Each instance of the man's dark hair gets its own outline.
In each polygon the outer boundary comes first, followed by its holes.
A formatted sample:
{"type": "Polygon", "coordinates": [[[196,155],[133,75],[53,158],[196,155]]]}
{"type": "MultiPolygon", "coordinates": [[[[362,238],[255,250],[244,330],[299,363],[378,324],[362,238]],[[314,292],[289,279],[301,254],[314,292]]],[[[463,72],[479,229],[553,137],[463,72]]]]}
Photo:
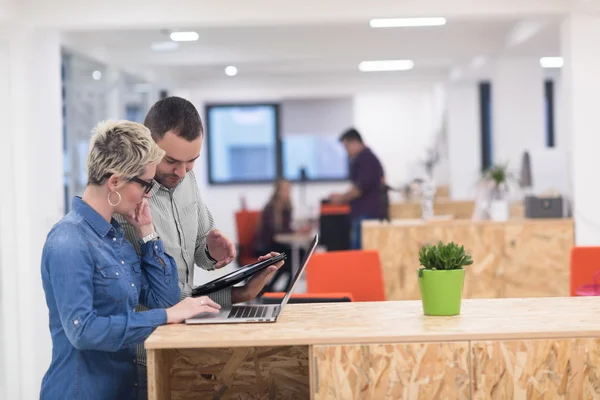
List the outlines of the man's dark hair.
{"type": "Polygon", "coordinates": [[[203,128],[200,116],[193,104],[187,100],[179,97],[167,97],[160,100],[153,105],[149,111],[144,121],[144,125],[149,129],[154,139],[157,140],[162,139],[168,131],[172,131],[177,135],[189,141],[193,141],[203,134],[203,128]]]}
{"type": "Polygon", "coordinates": [[[357,141],[360,143],[364,143],[360,134],[356,129],[352,128],[344,132],[339,138],[340,142],[349,141],[357,141]]]}

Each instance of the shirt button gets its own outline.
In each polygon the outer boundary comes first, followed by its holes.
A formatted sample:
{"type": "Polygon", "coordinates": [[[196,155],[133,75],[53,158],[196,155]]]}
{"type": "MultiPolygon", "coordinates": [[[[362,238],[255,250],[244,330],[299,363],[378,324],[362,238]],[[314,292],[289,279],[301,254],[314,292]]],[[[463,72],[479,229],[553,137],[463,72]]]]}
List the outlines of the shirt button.
{"type": "Polygon", "coordinates": [[[159,247],[155,245],[154,247],[157,251],[158,248],[159,247]]]}
{"type": "Polygon", "coordinates": [[[137,387],[138,385],[137,381],[135,384],[134,382],[134,386],[137,387]]]}
{"type": "Polygon", "coordinates": [[[122,259],[121,264],[125,264],[125,263],[122,259]]]}
{"type": "Polygon", "coordinates": [[[113,237],[113,241],[116,241],[117,240],[116,236],[114,239],[113,237]]]}
{"type": "Polygon", "coordinates": [[[133,282],[131,285],[133,288],[135,286],[133,282]]]}
{"type": "Polygon", "coordinates": [[[78,325],[79,323],[79,321],[77,320],[75,320],[73,321],[74,325],[78,325]]]}
{"type": "Polygon", "coordinates": [[[119,276],[119,274],[120,273],[116,272],[116,276],[119,276]]]}

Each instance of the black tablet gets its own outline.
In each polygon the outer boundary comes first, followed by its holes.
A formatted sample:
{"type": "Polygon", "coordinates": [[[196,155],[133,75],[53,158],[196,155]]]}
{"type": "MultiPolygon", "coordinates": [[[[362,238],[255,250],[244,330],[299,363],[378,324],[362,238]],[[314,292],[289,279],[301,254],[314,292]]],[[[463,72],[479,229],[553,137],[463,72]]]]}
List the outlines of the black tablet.
{"type": "Polygon", "coordinates": [[[251,264],[246,265],[228,274],[202,285],[197,287],[192,290],[192,297],[197,297],[206,295],[234,285],[246,279],[272,265],[287,258],[286,253],[282,253],[277,256],[251,264]]]}

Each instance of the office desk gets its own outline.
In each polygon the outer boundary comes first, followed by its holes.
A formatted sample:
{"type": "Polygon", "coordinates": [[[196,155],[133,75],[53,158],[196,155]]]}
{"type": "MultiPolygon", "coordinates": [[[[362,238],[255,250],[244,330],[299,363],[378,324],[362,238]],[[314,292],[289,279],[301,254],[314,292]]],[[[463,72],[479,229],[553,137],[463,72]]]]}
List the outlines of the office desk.
{"type": "Polygon", "coordinates": [[[391,222],[367,221],[362,222],[362,248],[379,250],[381,260],[387,300],[411,300],[420,299],[416,271],[419,266],[418,252],[423,244],[454,241],[472,254],[473,265],[466,267],[465,298],[539,297],[568,296],[570,292],[570,252],[574,242],[574,224],[572,219],[511,219],[504,222],[459,220],[439,221],[407,220],[395,220],[391,222]]]}
{"type": "Polygon", "coordinates": [[[420,301],[355,303],[299,304],[288,305],[278,322],[270,324],[207,325],[203,326],[174,325],[159,327],[145,342],[148,353],[148,382],[150,399],[193,399],[208,398],[235,399],[440,399],[552,399],[556,398],[581,399],[598,398],[600,390],[600,302],[595,297],[492,299],[463,300],[462,315],[451,317],[427,317],[423,315],[420,301]]]}

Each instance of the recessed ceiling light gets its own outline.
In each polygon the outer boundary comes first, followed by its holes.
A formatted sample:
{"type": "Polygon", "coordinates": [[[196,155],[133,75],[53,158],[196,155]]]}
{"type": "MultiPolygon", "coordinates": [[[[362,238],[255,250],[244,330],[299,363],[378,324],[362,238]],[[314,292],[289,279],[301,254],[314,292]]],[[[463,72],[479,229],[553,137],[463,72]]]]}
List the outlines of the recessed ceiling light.
{"type": "Polygon", "coordinates": [[[97,70],[96,70],[92,72],[92,78],[95,80],[100,80],[102,78],[102,74],[101,71],[97,70]]]}
{"type": "Polygon", "coordinates": [[[478,56],[473,59],[470,64],[471,68],[476,69],[478,69],[484,66],[486,62],[486,58],[482,56],[478,56]]]}
{"type": "Polygon", "coordinates": [[[446,19],[442,17],[434,17],[430,18],[377,18],[370,20],[370,26],[374,28],[408,27],[442,26],[446,24],[446,19]]]}
{"type": "Polygon", "coordinates": [[[237,75],[238,69],[234,66],[227,66],[225,69],[225,74],[229,76],[233,76],[237,75]]]}
{"type": "Polygon", "coordinates": [[[541,67],[546,68],[559,68],[563,67],[564,63],[564,61],[562,57],[543,57],[540,59],[540,63],[541,67]]]}
{"type": "Polygon", "coordinates": [[[170,35],[171,40],[178,42],[195,41],[199,39],[199,34],[196,32],[190,31],[187,31],[183,32],[172,32],[170,35]]]}
{"type": "Polygon", "coordinates": [[[377,61],[364,61],[359,64],[359,70],[363,72],[388,71],[403,71],[412,69],[414,66],[414,62],[411,60],[379,60],[377,61]]]}
{"type": "Polygon", "coordinates": [[[169,51],[177,49],[179,47],[179,43],[174,41],[165,41],[161,42],[153,42],[151,45],[151,49],[154,51],[169,51]]]}

